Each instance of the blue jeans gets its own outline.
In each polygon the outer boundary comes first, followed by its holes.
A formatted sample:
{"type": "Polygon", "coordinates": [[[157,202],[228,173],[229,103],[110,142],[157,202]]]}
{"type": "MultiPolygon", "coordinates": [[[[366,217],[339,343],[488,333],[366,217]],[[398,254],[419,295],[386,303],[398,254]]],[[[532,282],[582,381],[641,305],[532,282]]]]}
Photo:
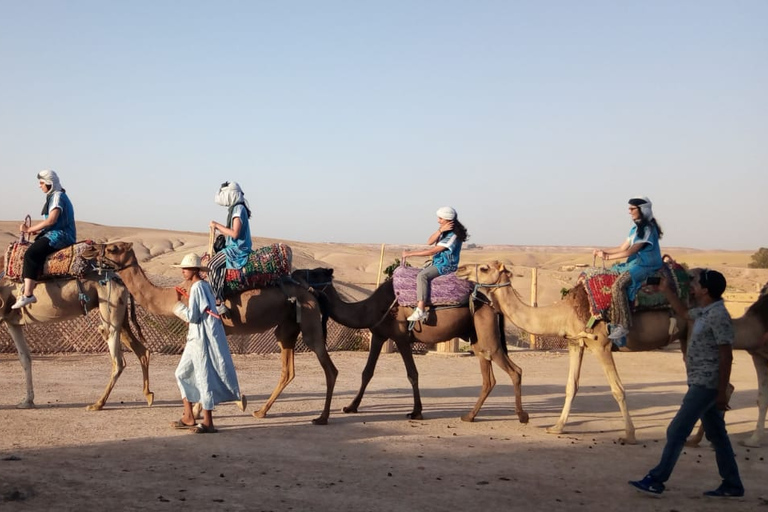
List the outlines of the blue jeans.
{"type": "Polygon", "coordinates": [[[690,435],[697,420],[701,419],[707,439],[714,445],[719,473],[723,481],[722,483],[727,489],[743,490],[743,488],[733,450],[726,430],[723,412],[718,410],[716,406],[717,390],[706,388],[702,386],[691,385],[683,399],[682,405],[668,427],[667,432],[667,440],[659,464],[648,473],[657,481],[662,483],[668,480],[683,448],[686,438],[690,435]]]}

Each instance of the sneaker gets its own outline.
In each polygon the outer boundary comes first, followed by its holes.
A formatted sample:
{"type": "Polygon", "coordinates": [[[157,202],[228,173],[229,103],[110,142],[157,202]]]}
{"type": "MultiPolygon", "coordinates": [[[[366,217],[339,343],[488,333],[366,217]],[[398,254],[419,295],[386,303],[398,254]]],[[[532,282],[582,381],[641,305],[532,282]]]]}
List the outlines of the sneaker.
{"type": "Polygon", "coordinates": [[[656,495],[660,495],[665,489],[664,484],[655,480],[652,476],[646,475],[642,480],[636,481],[629,481],[628,483],[637,489],[644,492],[656,495]]]}
{"type": "Polygon", "coordinates": [[[609,327],[609,333],[608,337],[613,340],[616,340],[621,338],[626,337],[629,332],[626,328],[620,325],[615,325],[615,326],[611,324],[609,327]]]}
{"type": "Polygon", "coordinates": [[[745,493],[744,488],[739,488],[727,487],[722,483],[717,489],[705,492],[704,491],[704,496],[713,497],[743,497],[745,493]]]}
{"type": "Polygon", "coordinates": [[[427,319],[427,315],[426,312],[418,308],[417,307],[409,317],[407,317],[407,321],[412,322],[419,322],[423,321],[427,319]]]}
{"type": "Polygon", "coordinates": [[[222,303],[223,304],[218,304],[216,307],[217,311],[220,316],[227,316],[230,310],[229,309],[226,305],[222,303]]]}
{"type": "Polygon", "coordinates": [[[14,304],[11,308],[15,310],[24,307],[29,304],[35,303],[38,301],[34,295],[31,296],[21,295],[14,304]]]}

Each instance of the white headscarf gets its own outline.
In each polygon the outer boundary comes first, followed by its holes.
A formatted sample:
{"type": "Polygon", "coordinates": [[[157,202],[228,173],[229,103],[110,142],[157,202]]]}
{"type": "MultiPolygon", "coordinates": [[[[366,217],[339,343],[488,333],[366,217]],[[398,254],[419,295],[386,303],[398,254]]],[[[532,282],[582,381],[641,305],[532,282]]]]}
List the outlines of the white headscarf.
{"type": "Polygon", "coordinates": [[[224,182],[221,186],[215,197],[215,202],[220,205],[228,208],[233,205],[239,203],[244,203],[250,212],[250,208],[247,200],[245,200],[243,191],[237,182],[224,182]]]}
{"type": "Polygon", "coordinates": [[[440,208],[436,211],[436,215],[441,218],[445,220],[451,221],[455,219],[457,215],[455,209],[449,206],[445,206],[440,208]]]}
{"type": "Polygon", "coordinates": [[[652,209],[652,204],[651,200],[647,197],[643,196],[638,196],[630,199],[629,204],[636,206],[640,209],[642,215],[644,220],[650,222],[654,217],[652,209]]]}
{"type": "Polygon", "coordinates": [[[37,175],[37,179],[42,182],[51,187],[51,191],[59,191],[63,190],[61,185],[60,180],[56,172],[47,168],[46,170],[40,171],[37,175]]]}

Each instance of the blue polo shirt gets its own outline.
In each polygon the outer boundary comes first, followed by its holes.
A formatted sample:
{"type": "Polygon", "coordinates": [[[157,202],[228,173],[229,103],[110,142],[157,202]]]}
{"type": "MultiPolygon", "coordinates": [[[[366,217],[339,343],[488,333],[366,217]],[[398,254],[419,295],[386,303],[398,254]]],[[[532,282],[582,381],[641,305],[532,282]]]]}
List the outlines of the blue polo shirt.
{"type": "Polygon", "coordinates": [[[52,226],[42,230],[39,236],[48,239],[51,247],[57,249],[61,249],[73,245],[76,241],[76,229],[73,206],[65,192],[60,190],[49,193],[47,198],[48,212],[45,216],[46,220],[52,211],[56,209],[60,210],[56,223],[52,226]]]}
{"type": "Polygon", "coordinates": [[[436,245],[446,249],[433,256],[432,264],[436,267],[441,275],[457,271],[462,245],[462,243],[453,231],[449,231],[441,234],[436,245]]]}

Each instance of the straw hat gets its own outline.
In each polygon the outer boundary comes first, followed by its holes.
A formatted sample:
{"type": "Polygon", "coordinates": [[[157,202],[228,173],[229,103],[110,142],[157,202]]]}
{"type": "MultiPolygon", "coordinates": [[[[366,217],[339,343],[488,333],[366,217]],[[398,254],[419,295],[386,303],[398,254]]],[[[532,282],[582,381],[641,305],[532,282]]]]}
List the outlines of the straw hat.
{"type": "Polygon", "coordinates": [[[180,264],[176,265],[172,265],[172,267],[185,269],[189,269],[194,268],[203,271],[209,271],[210,269],[206,266],[203,265],[200,256],[194,253],[190,253],[185,255],[180,264]]]}

